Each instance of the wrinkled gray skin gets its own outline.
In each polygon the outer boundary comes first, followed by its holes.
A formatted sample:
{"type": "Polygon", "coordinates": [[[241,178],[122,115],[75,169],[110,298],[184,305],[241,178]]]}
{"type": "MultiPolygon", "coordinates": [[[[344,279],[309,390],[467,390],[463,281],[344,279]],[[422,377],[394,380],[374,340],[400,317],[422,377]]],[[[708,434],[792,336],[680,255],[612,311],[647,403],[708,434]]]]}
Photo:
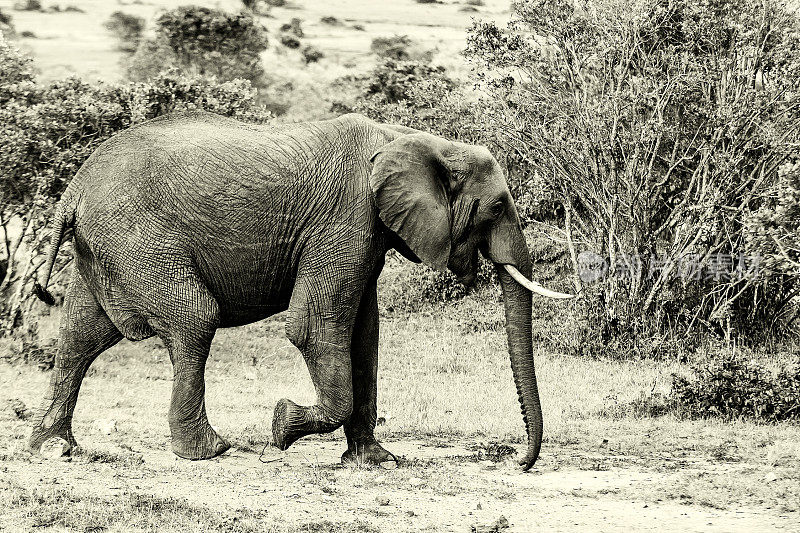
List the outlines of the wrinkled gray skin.
{"type": "Polygon", "coordinates": [[[374,463],[397,460],[375,440],[378,331],[376,284],[388,249],[395,248],[409,259],[454,272],[467,285],[475,279],[478,249],[496,265],[504,295],[511,363],[528,435],[528,451],[520,463],[529,469],[538,457],[542,433],[542,419],[532,354],[531,295],[499,266],[509,263],[530,278],[531,267],[518,216],[498,162],[483,148],[450,141],[406,128],[379,124],[356,114],[327,121],[281,126],[256,126],[202,112],[161,117],[120,133],[96,150],[66,189],[54,218],[50,255],[37,292],[45,301],[53,299],[45,289],[60,241],[74,235],[75,267],[63,310],[58,349],[49,390],[29,441],[35,451],[45,440],[56,435],[75,447],[71,420],[82,379],[95,357],[124,337],[135,341],[158,334],[168,348],[175,373],[168,419],[174,453],[183,458],[206,459],[222,454],[230,446],[208,423],[204,401],[204,368],[216,329],[247,324],[288,309],[285,334],[303,354],[317,392],[317,404],[306,407],[283,398],[274,409],[273,443],[282,450],[306,434],[331,432],[344,424],[348,447],[341,460],[374,463]]]}

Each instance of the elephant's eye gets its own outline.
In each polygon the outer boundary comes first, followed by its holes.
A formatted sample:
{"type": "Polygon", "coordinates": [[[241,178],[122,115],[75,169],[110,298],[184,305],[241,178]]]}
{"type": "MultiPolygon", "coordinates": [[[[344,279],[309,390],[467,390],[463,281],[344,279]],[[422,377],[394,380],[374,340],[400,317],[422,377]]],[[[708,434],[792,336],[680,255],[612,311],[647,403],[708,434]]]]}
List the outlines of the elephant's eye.
{"type": "Polygon", "coordinates": [[[501,202],[496,202],[490,209],[490,214],[491,214],[493,218],[497,218],[501,216],[503,214],[504,208],[504,204],[501,202]]]}

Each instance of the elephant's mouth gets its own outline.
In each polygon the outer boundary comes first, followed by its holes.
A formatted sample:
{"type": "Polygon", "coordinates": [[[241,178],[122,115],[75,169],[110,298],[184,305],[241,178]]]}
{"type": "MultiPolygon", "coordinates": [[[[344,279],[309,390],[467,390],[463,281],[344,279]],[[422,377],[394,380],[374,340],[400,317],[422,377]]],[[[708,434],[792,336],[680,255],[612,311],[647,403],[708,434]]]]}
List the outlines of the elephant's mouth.
{"type": "Polygon", "coordinates": [[[475,283],[477,278],[478,262],[478,251],[476,247],[471,250],[465,250],[460,253],[453,254],[448,264],[448,268],[456,277],[459,282],[468,288],[472,287],[475,283]]]}

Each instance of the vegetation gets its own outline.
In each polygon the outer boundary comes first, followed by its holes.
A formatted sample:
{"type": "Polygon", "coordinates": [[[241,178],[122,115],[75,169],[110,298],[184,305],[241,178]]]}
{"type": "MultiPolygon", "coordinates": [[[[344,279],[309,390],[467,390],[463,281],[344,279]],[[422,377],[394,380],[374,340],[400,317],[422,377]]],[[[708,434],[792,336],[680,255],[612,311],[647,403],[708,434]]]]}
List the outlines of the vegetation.
{"type": "Polygon", "coordinates": [[[43,9],[40,0],[22,0],[14,3],[14,9],[20,11],[42,11],[43,9]]]}
{"type": "Polygon", "coordinates": [[[747,418],[771,422],[790,420],[800,420],[800,364],[786,365],[774,372],[755,360],[748,360],[739,355],[722,358],[715,358],[695,365],[691,379],[680,376],[674,377],[673,390],[678,408],[686,415],[697,418],[718,417],[729,419],[747,418]]]}
{"type": "MultiPolygon", "coordinates": [[[[800,161],[797,136],[798,22],[774,0],[525,0],[516,3],[508,29],[477,22],[468,35],[469,80],[444,47],[433,53],[414,22],[399,22],[394,38],[349,31],[379,28],[366,1],[362,19],[309,9],[301,16],[331,26],[324,37],[306,36],[292,18],[309,3],[243,2],[244,14],[169,6],[158,0],[136,6],[136,14],[154,15],[154,38],[142,38],[143,21],[112,19],[105,43],[136,52],[122,57],[135,83],[96,84],[75,78],[53,82],[56,42],[28,43],[43,60],[35,65],[6,41],[0,41],[0,328],[0,419],[0,520],[23,528],[266,531],[394,531],[400,516],[429,529],[491,530],[502,510],[512,527],[564,525],[563,499],[577,499],[588,510],[630,521],[674,514],[678,505],[699,522],[660,522],[685,529],[709,523],[736,523],[743,529],[784,526],[799,509],[798,382],[796,307],[800,266],[800,161]],[[535,356],[544,409],[545,441],[538,468],[548,486],[514,474],[514,451],[524,438],[506,353],[505,320],[492,265],[483,261],[475,289],[468,291],[451,276],[409,263],[390,252],[380,284],[381,341],[378,438],[407,461],[394,471],[334,467],[342,450],[342,433],[305,439],[257,469],[236,467],[254,461],[269,440],[272,409],[280,397],[311,403],[315,393],[301,357],[283,336],[283,316],[217,333],[206,373],[210,418],[239,451],[201,468],[169,459],[165,411],[173,369],[159,339],[120,343],[95,361],[84,384],[73,424],[85,451],[71,458],[75,468],[91,468],[92,483],[74,484],[22,450],[30,416],[49,380],[60,308],[48,311],[24,297],[42,258],[43,225],[55,200],[92,149],[121,128],[175,109],[205,109],[251,121],[268,118],[254,102],[264,102],[285,121],[330,117],[322,106],[341,97],[333,113],[353,111],[463,141],[487,145],[504,167],[524,224],[538,282],[583,296],[570,304],[534,299],[535,356]],[[266,49],[266,35],[254,15],[277,5],[273,13],[299,41],[298,53],[266,49]],[[739,253],[759,259],[758,269],[748,277],[708,276],[712,262],[739,253]],[[303,69],[329,51],[320,44],[356,36],[365,49],[373,37],[373,66],[361,76],[365,50],[351,54],[337,47],[333,60],[303,69]],[[694,253],[707,265],[699,280],[653,268],[652,257],[679,264],[694,253]],[[592,257],[608,264],[611,255],[636,276],[592,276],[592,257]],[[643,254],[642,271],[627,268],[624,259],[643,254]],[[364,498],[365,491],[392,487],[386,498],[364,498]],[[187,498],[165,498],[162,486],[187,498]],[[302,518],[324,509],[326,520],[302,518]],[[535,514],[543,505],[557,512],[535,514]]],[[[14,16],[23,36],[35,32],[54,40],[64,17],[30,12],[14,16]]],[[[53,289],[59,300],[71,250],[59,257],[53,289]]],[[[409,20],[434,8],[407,2],[409,20]]],[[[45,14],[54,10],[37,2],[15,2],[45,14]]],[[[66,64],[94,73],[97,65],[76,63],[73,55],[66,64]]],[[[462,0],[460,9],[476,10],[484,1],[462,0]]],[[[457,30],[443,26],[429,33],[449,37],[457,30]]],[[[118,77],[110,60],[103,77],[118,77]]],[[[448,16],[466,16],[445,5],[448,16]]]]}
{"type": "MultiPolygon", "coordinates": [[[[613,0],[585,5],[559,0],[531,0],[515,4],[515,22],[505,31],[490,23],[476,23],[469,34],[467,54],[476,64],[478,85],[488,96],[477,104],[467,90],[455,91],[428,76],[399,78],[401,97],[377,101],[366,93],[356,108],[378,119],[394,120],[416,128],[489,145],[509,169],[509,181],[526,220],[550,222],[560,226],[559,245],[567,261],[565,279],[585,302],[587,333],[607,353],[625,354],[633,342],[646,344],[665,333],[682,342],[694,342],[706,333],[756,342],[765,335],[779,338],[788,335],[797,312],[797,234],[792,213],[800,132],[797,85],[800,53],[799,19],[776,2],[682,1],[645,2],[613,0]],[[586,258],[598,258],[604,269],[597,280],[579,276],[586,258]],[[688,264],[697,265],[696,272],[683,270],[688,264]]],[[[386,73],[373,73],[378,87],[386,73]]]]}
{"type": "Polygon", "coordinates": [[[132,79],[143,80],[154,76],[168,68],[177,68],[182,72],[204,76],[212,76],[224,81],[243,79],[254,81],[260,79],[264,73],[259,54],[265,50],[268,44],[266,30],[258,23],[250,12],[232,14],[224,11],[195,6],[184,6],[163,13],[156,21],[156,39],[143,41],[130,63],[129,75],[132,79]]]}
{"type": "Polygon", "coordinates": [[[291,19],[289,23],[281,24],[280,30],[283,32],[288,32],[299,38],[304,37],[304,33],[301,25],[303,21],[299,18],[296,17],[291,19]]]}
{"type": "Polygon", "coordinates": [[[12,37],[15,33],[12,17],[6,13],[0,10],[0,34],[7,38],[12,37]]]}
{"type": "Polygon", "coordinates": [[[120,11],[115,11],[110,16],[105,26],[108,30],[115,34],[119,42],[119,49],[125,52],[131,53],[136,51],[142,38],[142,33],[145,27],[145,22],[142,17],[125,13],[120,11]]]}
{"type": "MultiPolygon", "coordinates": [[[[165,73],[147,82],[116,85],[91,85],[75,77],[42,85],[35,84],[32,61],[5,41],[0,42],[0,143],[4,148],[0,153],[0,199],[0,227],[4,231],[2,242],[4,259],[0,265],[2,305],[2,327],[6,333],[21,325],[23,304],[29,297],[28,284],[41,264],[41,231],[56,200],[84,161],[97,146],[116,132],[138,122],[174,111],[200,109],[250,120],[264,119],[254,107],[254,92],[246,80],[220,83],[173,73],[165,73]]],[[[27,322],[24,329],[35,328],[36,320],[27,322]]]]}
{"type": "Polygon", "coordinates": [[[311,45],[308,45],[303,48],[301,52],[304,62],[308,64],[317,62],[324,57],[323,52],[317,48],[311,45]]]}
{"type": "Polygon", "coordinates": [[[608,2],[589,8],[572,7],[571,2],[535,0],[518,5],[519,31],[502,32],[492,25],[476,24],[469,39],[469,55],[488,67],[483,86],[492,93],[498,119],[492,125],[508,145],[522,152],[555,202],[576,273],[581,252],[595,253],[625,275],[609,275],[597,286],[587,286],[576,276],[575,288],[605,310],[596,327],[601,338],[607,341],[649,336],[671,326],[682,336],[706,329],[727,335],[750,334],[761,324],[772,324],[785,312],[796,281],[761,269],[757,275],[734,271],[736,263],[721,274],[713,271],[715,258],[760,253],[759,249],[747,249],[747,226],[741,223],[759,208],[800,141],[797,82],[800,35],[798,19],[775,2],[702,1],[608,2]],[[699,280],[680,274],[679,265],[690,257],[702,265],[699,280]],[[537,41],[524,36],[523,30],[541,37],[537,41]]]}
{"type": "Polygon", "coordinates": [[[384,57],[396,60],[406,60],[410,58],[408,50],[412,43],[411,39],[407,36],[403,35],[396,35],[392,37],[380,37],[373,39],[370,47],[372,52],[380,57],[384,57]]]}
{"type": "Polygon", "coordinates": [[[379,108],[385,104],[394,104],[402,102],[409,107],[417,107],[409,101],[412,97],[411,89],[416,85],[423,82],[429,83],[436,82],[439,89],[446,90],[455,88],[455,83],[445,75],[445,70],[442,66],[434,67],[425,63],[414,61],[399,61],[391,59],[380,63],[366,80],[365,88],[362,94],[364,100],[359,105],[358,109],[375,115],[379,113],[379,109],[374,109],[373,105],[379,108]]]}

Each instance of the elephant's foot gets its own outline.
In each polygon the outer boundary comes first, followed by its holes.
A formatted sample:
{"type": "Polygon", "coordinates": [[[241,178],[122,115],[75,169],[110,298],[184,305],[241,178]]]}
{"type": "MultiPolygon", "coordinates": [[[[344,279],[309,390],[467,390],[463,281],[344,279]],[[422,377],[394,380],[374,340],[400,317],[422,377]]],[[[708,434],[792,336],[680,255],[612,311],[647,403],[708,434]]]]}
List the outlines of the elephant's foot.
{"type": "Polygon", "coordinates": [[[308,434],[303,428],[306,421],[306,408],[302,407],[287,399],[281,399],[276,405],[273,418],[272,428],[274,445],[281,450],[285,450],[298,439],[308,434]]]}
{"type": "Polygon", "coordinates": [[[182,458],[192,460],[198,460],[209,459],[221,455],[230,448],[230,444],[213,430],[210,425],[206,424],[204,428],[192,432],[186,431],[173,431],[171,448],[174,454],[182,458]]]}
{"type": "Polygon", "coordinates": [[[58,448],[57,455],[64,456],[69,456],[76,452],[80,449],[77,442],[74,437],[70,426],[66,424],[55,424],[49,428],[45,428],[41,426],[36,426],[31,435],[28,442],[28,449],[34,453],[45,453],[42,445],[47,442],[49,448],[46,453],[47,455],[56,454],[54,448],[58,448]]]}
{"type": "Polygon", "coordinates": [[[348,450],[343,453],[341,460],[343,464],[360,464],[379,465],[391,468],[396,467],[399,461],[396,456],[382,447],[376,440],[372,439],[365,442],[354,442],[350,444],[348,450]]]}

